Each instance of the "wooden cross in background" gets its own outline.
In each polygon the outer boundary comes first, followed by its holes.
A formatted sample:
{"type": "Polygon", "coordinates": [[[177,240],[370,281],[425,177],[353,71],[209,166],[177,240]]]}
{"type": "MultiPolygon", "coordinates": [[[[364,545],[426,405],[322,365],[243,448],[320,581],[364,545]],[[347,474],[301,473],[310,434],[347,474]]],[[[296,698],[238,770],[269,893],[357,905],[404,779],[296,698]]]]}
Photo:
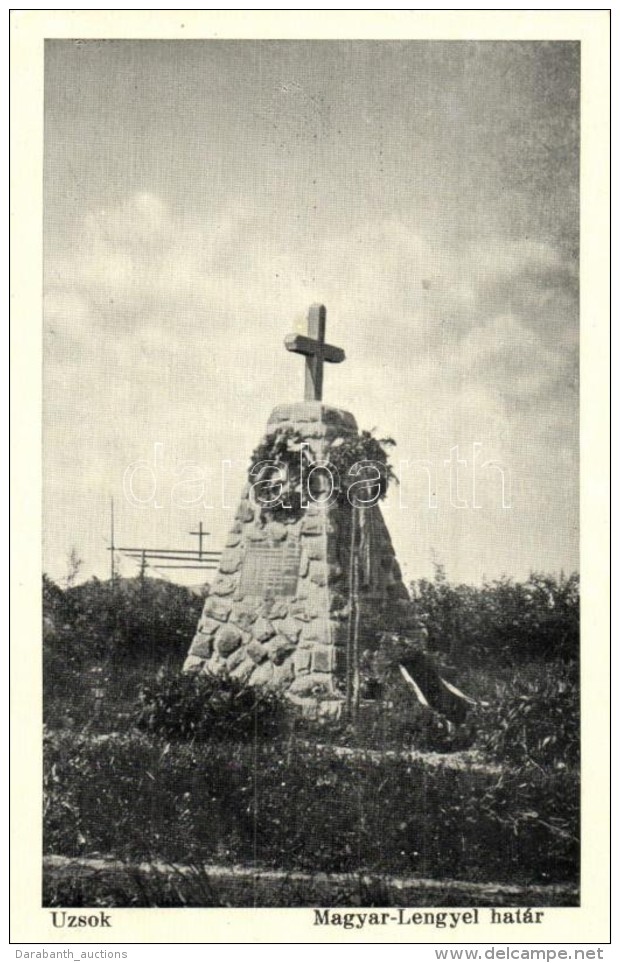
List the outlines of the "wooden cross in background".
{"type": "Polygon", "coordinates": [[[198,531],[189,532],[190,535],[194,535],[198,536],[199,542],[198,557],[201,561],[203,557],[203,541],[204,537],[210,534],[203,529],[203,524],[200,520],[198,531]]]}
{"type": "Polygon", "coordinates": [[[292,334],[286,337],[285,346],[288,351],[304,355],[306,359],[305,378],[305,392],[304,397],[306,401],[321,401],[323,390],[323,362],[340,363],[345,360],[345,354],[342,349],[325,343],[326,309],[324,305],[312,304],[309,310],[308,316],[307,335],[292,334]]]}

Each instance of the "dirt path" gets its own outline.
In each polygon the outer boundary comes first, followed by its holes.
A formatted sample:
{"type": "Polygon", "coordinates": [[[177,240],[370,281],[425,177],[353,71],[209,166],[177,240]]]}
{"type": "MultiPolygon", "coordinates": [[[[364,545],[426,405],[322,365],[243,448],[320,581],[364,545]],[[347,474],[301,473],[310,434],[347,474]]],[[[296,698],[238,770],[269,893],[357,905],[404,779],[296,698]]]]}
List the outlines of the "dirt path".
{"type": "Polygon", "coordinates": [[[306,742],[300,744],[330,753],[340,758],[370,758],[376,761],[388,758],[398,759],[409,762],[419,762],[431,768],[439,768],[495,774],[503,771],[502,766],[491,761],[477,750],[467,750],[442,753],[438,752],[414,750],[395,750],[385,749],[381,750],[333,745],[326,743],[314,743],[306,742]]]}

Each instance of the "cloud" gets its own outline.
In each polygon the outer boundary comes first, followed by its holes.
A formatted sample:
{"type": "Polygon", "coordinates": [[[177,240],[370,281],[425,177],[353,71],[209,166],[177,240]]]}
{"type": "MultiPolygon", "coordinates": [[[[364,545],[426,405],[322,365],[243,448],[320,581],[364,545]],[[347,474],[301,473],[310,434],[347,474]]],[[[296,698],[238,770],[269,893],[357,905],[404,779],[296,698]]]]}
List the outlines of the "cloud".
{"type": "Polygon", "coordinates": [[[544,405],[546,393],[561,386],[567,392],[576,385],[576,267],[548,243],[498,237],[463,246],[393,218],[363,219],[343,234],[327,235],[321,250],[305,250],[300,229],[283,216],[278,235],[256,210],[230,211],[209,223],[178,217],[157,195],[139,193],[108,209],[86,213],[63,250],[50,256],[46,273],[45,326],[49,336],[49,360],[72,369],[89,361],[97,385],[96,367],[110,365],[147,392],[164,372],[176,402],[199,387],[198,355],[205,364],[202,391],[213,395],[237,356],[257,361],[249,370],[242,365],[235,378],[235,391],[248,397],[272,384],[281,391],[287,381],[280,371],[285,358],[278,353],[286,317],[292,322],[312,300],[325,300],[329,309],[328,336],[342,340],[353,361],[337,372],[344,394],[356,395],[368,372],[387,395],[404,387],[440,404],[451,393],[464,412],[488,422],[491,410],[503,421],[516,409],[544,405]]]}
{"type": "MultiPolygon", "coordinates": [[[[577,327],[576,268],[553,244],[495,236],[472,244],[432,230],[422,213],[416,226],[396,217],[363,215],[324,232],[321,245],[304,244],[304,228],[287,212],[273,220],[256,205],[234,206],[211,217],[183,214],[155,194],[141,192],[79,218],[62,244],[48,255],[45,282],[45,387],[48,500],[83,503],[99,485],[113,491],[126,466],[159,441],[173,467],[189,459],[212,469],[223,457],[238,461],[230,484],[240,486],[245,465],[272,404],[299,395],[303,378],[300,360],[283,352],[282,338],[302,320],[309,303],[320,298],[328,304],[328,337],[346,348],[348,363],[326,372],[328,398],[354,411],[362,428],[376,426],[399,440],[398,458],[431,456],[441,463],[455,443],[470,451],[473,442],[483,442],[486,455],[524,471],[514,490],[523,512],[537,512],[537,483],[547,492],[554,471],[564,478],[574,470],[576,454],[575,344],[577,327]]],[[[448,532],[424,535],[445,547],[448,532]]],[[[411,552],[401,540],[409,537],[395,532],[400,551],[411,552]]]]}

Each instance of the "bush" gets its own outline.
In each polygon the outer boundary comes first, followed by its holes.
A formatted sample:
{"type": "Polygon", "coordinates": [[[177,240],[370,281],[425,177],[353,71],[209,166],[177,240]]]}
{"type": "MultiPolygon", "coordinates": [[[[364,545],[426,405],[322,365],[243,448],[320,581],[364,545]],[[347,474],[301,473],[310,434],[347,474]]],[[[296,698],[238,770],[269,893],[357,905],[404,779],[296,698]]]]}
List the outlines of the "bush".
{"type": "Polygon", "coordinates": [[[422,579],[411,584],[412,614],[426,627],[429,649],[445,654],[461,664],[475,661],[479,664],[491,657],[506,664],[520,664],[532,660],[576,660],[579,655],[579,579],[577,573],[567,577],[532,573],[526,582],[515,582],[508,578],[484,583],[481,587],[449,584],[442,567],[437,565],[434,581],[422,579]]]}
{"type": "MultiPolygon", "coordinates": [[[[437,566],[434,581],[421,579],[411,585],[411,602],[390,603],[365,611],[361,631],[361,645],[373,645],[382,632],[402,633],[415,639],[422,632],[430,650],[462,666],[488,662],[516,665],[533,660],[577,660],[579,653],[579,581],[576,573],[568,577],[533,573],[525,583],[503,579],[477,587],[449,583],[441,566],[437,566]]],[[[155,579],[118,579],[115,585],[95,579],[63,591],[44,575],[43,592],[44,636],[45,684],[65,669],[80,669],[84,664],[107,659],[159,662],[175,658],[180,661],[185,657],[201,612],[203,599],[191,590],[155,579]]]]}
{"type": "Polygon", "coordinates": [[[260,692],[229,677],[216,677],[203,674],[184,674],[168,669],[161,669],[153,681],[141,688],[132,721],[140,728],[168,737],[200,741],[230,739],[248,740],[253,738],[274,735],[284,725],[285,713],[283,705],[274,694],[260,692]]]}
{"type": "Polygon", "coordinates": [[[44,575],[43,590],[44,639],[51,654],[59,654],[70,668],[79,668],[86,663],[110,658],[142,661],[185,656],[199,618],[204,599],[190,589],[155,579],[117,579],[114,584],[94,579],[63,591],[44,575]]]}
{"type": "Polygon", "coordinates": [[[569,664],[540,664],[535,675],[520,673],[507,684],[497,684],[495,697],[486,708],[480,708],[475,712],[478,731],[478,745],[497,759],[519,766],[526,765],[544,766],[553,769],[562,769],[579,764],[580,734],[580,716],[578,667],[576,663],[569,664]]]}
{"type": "MultiPolygon", "coordinates": [[[[135,696],[135,681],[151,668],[168,662],[180,663],[187,653],[204,600],[192,590],[154,579],[117,579],[114,584],[94,579],[63,591],[44,574],[42,591],[43,603],[43,696],[44,718],[49,725],[57,725],[70,716],[76,724],[106,725],[103,715],[93,720],[93,686],[102,682],[106,688],[105,716],[118,715],[135,696]]],[[[109,717],[107,724],[116,725],[109,717]]]]}

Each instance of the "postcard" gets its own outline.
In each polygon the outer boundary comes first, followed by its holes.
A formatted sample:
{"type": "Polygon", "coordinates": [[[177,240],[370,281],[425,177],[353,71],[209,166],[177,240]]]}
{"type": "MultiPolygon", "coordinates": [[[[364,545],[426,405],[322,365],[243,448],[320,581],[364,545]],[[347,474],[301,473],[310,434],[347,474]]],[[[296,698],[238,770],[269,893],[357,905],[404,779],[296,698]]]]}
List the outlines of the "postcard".
{"type": "Polygon", "coordinates": [[[25,11],[12,15],[14,522],[12,667],[13,813],[12,939],[17,943],[383,942],[442,943],[605,943],[609,933],[608,337],[609,333],[609,20],[608,11],[25,11]]]}

